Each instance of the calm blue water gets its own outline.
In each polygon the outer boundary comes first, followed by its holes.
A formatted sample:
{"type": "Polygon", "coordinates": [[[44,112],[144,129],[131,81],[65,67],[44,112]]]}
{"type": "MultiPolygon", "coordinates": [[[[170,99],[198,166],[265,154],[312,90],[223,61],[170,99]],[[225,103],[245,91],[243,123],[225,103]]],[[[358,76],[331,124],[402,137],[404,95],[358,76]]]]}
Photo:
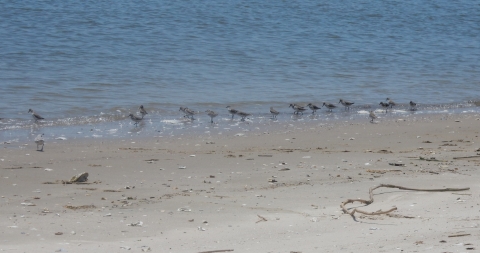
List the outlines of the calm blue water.
{"type": "Polygon", "coordinates": [[[447,0],[429,1],[404,0],[364,1],[353,0],[337,1],[306,0],[302,1],[255,0],[247,1],[162,1],[81,1],[65,0],[33,1],[3,0],[0,4],[0,117],[6,118],[0,124],[1,131],[33,126],[27,109],[31,108],[49,120],[48,126],[78,125],[122,121],[142,103],[157,120],[180,117],[178,106],[187,106],[198,110],[213,109],[223,113],[227,104],[255,114],[267,113],[270,106],[289,113],[288,103],[335,102],[340,98],[354,101],[358,107],[354,112],[368,105],[375,107],[388,96],[405,105],[412,99],[426,108],[476,107],[470,101],[480,101],[480,2],[447,0]]]}

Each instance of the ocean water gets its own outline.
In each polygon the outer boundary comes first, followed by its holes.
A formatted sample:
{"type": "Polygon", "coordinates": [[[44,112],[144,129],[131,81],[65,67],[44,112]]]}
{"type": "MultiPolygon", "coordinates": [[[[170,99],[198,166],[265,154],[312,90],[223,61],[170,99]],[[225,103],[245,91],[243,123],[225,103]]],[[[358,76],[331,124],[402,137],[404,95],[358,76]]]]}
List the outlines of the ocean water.
{"type": "MultiPolygon", "coordinates": [[[[0,136],[6,139],[40,131],[68,133],[80,129],[102,127],[118,133],[122,125],[132,125],[126,115],[137,112],[141,103],[147,108],[152,131],[185,121],[178,107],[185,106],[201,112],[211,108],[220,113],[219,122],[226,122],[229,118],[225,106],[230,105],[253,114],[248,120],[255,122],[268,117],[268,107],[273,106],[283,114],[279,119],[292,120],[289,103],[337,103],[340,98],[356,102],[350,113],[340,112],[332,118],[363,116],[365,110],[378,109],[378,103],[389,96],[399,104],[399,112],[408,109],[407,103],[412,100],[420,104],[417,113],[450,110],[477,111],[480,94],[480,3],[476,1],[458,0],[419,1],[411,0],[360,1],[356,0],[334,1],[288,1],[268,0],[232,1],[190,0],[168,1],[81,1],[65,0],[31,1],[4,0],[0,4],[0,92],[0,136]],[[27,111],[30,107],[47,119],[36,125],[27,111]]],[[[333,116],[322,111],[316,120],[328,119],[333,116]]],[[[208,116],[198,114],[199,122],[209,122],[208,116]]]]}

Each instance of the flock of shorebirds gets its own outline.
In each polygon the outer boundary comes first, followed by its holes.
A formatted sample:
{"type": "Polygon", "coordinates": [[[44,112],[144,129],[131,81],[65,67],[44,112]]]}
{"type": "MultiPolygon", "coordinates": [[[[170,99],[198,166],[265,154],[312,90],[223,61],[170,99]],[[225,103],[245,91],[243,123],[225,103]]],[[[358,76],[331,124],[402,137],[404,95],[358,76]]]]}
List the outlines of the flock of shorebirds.
{"type": "MultiPolygon", "coordinates": [[[[312,112],[312,114],[324,107],[331,112],[338,106],[334,104],[325,102],[321,107],[308,102],[307,106],[312,112]]],[[[139,109],[140,117],[130,113],[129,116],[136,126],[143,121],[144,117],[148,114],[143,105],[140,105],[139,109]]],[[[240,121],[245,121],[246,118],[252,114],[241,111],[235,109],[230,106],[225,107],[231,115],[233,121],[235,114],[241,117],[240,121]]],[[[294,110],[293,114],[302,114],[308,110],[305,106],[293,103],[288,106],[294,110]]],[[[197,112],[186,107],[180,107],[180,111],[184,112],[184,117],[191,120],[195,120],[194,116],[197,112]]],[[[386,114],[389,108],[393,108],[397,104],[388,97],[385,102],[380,102],[379,104],[385,111],[386,114]]],[[[44,143],[43,134],[39,134],[35,139],[38,151],[43,151],[44,143]],[[39,150],[39,145],[42,148],[39,150]]],[[[346,100],[340,99],[338,104],[342,104],[345,108],[345,110],[350,110],[350,106],[354,105],[354,103],[346,100]]],[[[205,110],[206,114],[210,117],[212,125],[214,123],[213,119],[219,115],[219,114],[211,110],[205,110]]],[[[28,111],[36,122],[40,120],[44,120],[44,118],[30,109],[28,111]]],[[[270,108],[270,112],[272,116],[274,120],[280,112],[271,107],[270,108]]],[[[417,110],[417,104],[411,100],[409,103],[411,112],[417,110]]],[[[369,113],[370,122],[374,122],[377,117],[372,109],[369,113]]]]}
{"type": "MultiPolygon", "coordinates": [[[[315,114],[317,110],[321,110],[324,106],[328,111],[332,112],[338,106],[331,103],[324,102],[321,107],[311,103],[308,103],[307,106],[312,112],[312,114],[315,114]]],[[[141,117],[130,113],[129,116],[136,126],[143,121],[144,117],[148,114],[146,110],[142,104],[139,108],[139,112],[141,117]]],[[[241,121],[245,121],[246,118],[251,115],[251,114],[235,109],[230,106],[225,107],[231,115],[233,120],[235,115],[241,116],[241,121]]],[[[199,113],[187,107],[180,107],[179,111],[181,111],[184,113],[184,117],[195,121],[194,115],[199,113]]],[[[288,106],[293,109],[295,114],[302,114],[308,110],[305,106],[298,104],[293,103],[288,106]]],[[[387,97],[386,102],[380,102],[379,104],[385,111],[386,114],[389,108],[392,108],[397,105],[394,101],[387,97]]],[[[350,106],[354,105],[354,102],[344,100],[340,99],[338,103],[344,106],[345,110],[349,110],[350,106]]],[[[205,112],[211,119],[210,123],[214,123],[213,119],[220,114],[210,110],[206,110],[205,112]]],[[[44,118],[36,113],[31,109],[29,109],[28,113],[31,113],[33,118],[36,122],[40,120],[44,120],[44,118]]],[[[272,119],[276,119],[277,115],[281,113],[272,107],[270,107],[270,112],[272,116],[272,119]]],[[[417,104],[411,100],[409,103],[411,112],[417,110],[417,104]]],[[[377,117],[374,112],[374,111],[370,111],[369,116],[372,123],[377,117]]]]}
{"type": "MultiPolygon", "coordinates": [[[[319,110],[324,107],[331,112],[338,106],[331,103],[324,102],[321,107],[311,103],[307,104],[308,108],[312,111],[312,114],[315,114],[317,110],[319,110]]],[[[233,121],[235,114],[241,117],[240,121],[245,121],[246,118],[251,115],[251,114],[235,109],[230,106],[227,106],[228,113],[230,113],[233,121]]],[[[133,114],[129,114],[129,116],[136,126],[141,122],[147,113],[142,104],[140,108],[141,117],[136,116],[133,114]]],[[[195,121],[194,115],[199,113],[187,107],[180,107],[179,111],[181,111],[184,113],[184,117],[195,121]]],[[[290,104],[289,108],[290,107],[294,110],[293,114],[302,114],[308,110],[305,106],[298,104],[290,104]]],[[[380,102],[379,104],[385,111],[386,114],[389,108],[393,108],[396,104],[394,101],[387,97],[386,102],[380,102]]],[[[345,108],[345,110],[349,110],[351,106],[355,104],[353,102],[340,99],[338,104],[342,104],[345,108]]],[[[205,113],[210,117],[212,125],[214,123],[213,119],[220,114],[210,110],[206,110],[205,113]]],[[[272,107],[270,107],[270,112],[272,116],[272,119],[276,119],[277,115],[281,113],[272,107]]],[[[374,112],[375,111],[370,111],[369,116],[370,122],[373,122],[377,117],[374,112]]],[[[414,101],[410,101],[410,110],[413,111],[417,110],[417,105],[414,101]]]]}

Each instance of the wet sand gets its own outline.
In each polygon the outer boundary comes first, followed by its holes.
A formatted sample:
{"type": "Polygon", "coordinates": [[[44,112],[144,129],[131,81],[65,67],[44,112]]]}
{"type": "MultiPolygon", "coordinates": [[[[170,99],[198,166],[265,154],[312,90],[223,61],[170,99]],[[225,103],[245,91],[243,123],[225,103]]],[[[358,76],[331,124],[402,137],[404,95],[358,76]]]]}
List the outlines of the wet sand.
{"type": "Polygon", "coordinates": [[[371,125],[367,119],[338,122],[323,125],[287,123],[268,128],[249,125],[245,131],[212,128],[200,133],[146,138],[134,137],[117,139],[47,140],[44,152],[35,152],[35,144],[4,144],[0,157],[0,251],[13,252],[225,252],[412,252],[460,252],[479,248],[480,188],[478,184],[480,159],[479,114],[438,114],[402,119],[384,118],[371,125]],[[395,206],[397,210],[387,215],[368,216],[356,213],[355,219],[341,211],[340,204],[347,199],[368,199],[368,189],[381,184],[390,184],[414,188],[430,189],[471,187],[467,192],[428,192],[381,188],[374,191],[374,203],[367,206],[357,203],[347,206],[371,212],[390,209],[395,206]],[[89,172],[88,182],[76,184],[61,183],[82,172],[89,172]]]}

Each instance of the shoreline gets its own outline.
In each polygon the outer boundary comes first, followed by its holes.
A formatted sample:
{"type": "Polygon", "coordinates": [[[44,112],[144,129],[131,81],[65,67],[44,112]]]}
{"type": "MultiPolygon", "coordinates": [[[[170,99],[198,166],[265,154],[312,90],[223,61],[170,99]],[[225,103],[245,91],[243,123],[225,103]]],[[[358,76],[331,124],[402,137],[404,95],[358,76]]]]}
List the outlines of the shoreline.
{"type": "MultiPolygon", "coordinates": [[[[228,132],[232,130],[243,131],[253,131],[257,129],[261,131],[270,131],[270,128],[280,127],[284,124],[295,125],[307,124],[314,127],[345,122],[361,123],[368,119],[369,108],[352,111],[345,111],[341,108],[334,112],[321,111],[316,114],[306,113],[302,115],[296,115],[291,112],[279,114],[278,119],[272,119],[270,114],[253,115],[243,122],[239,120],[238,116],[232,120],[225,112],[216,117],[214,124],[210,124],[208,116],[203,114],[196,115],[196,120],[192,121],[182,117],[160,117],[156,115],[147,115],[144,122],[140,122],[139,126],[134,126],[132,121],[127,117],[119,117],[123,120],[106,122],[99,121],[95,123],[78,124],[71,120],[59,120],[55,123],[51,121],[35,123],[29,121],[21,123],[8,122],[8,118],[3,120],[3,127],[0,131],[0,141],[5,144],[18,144],[31,141],[40,133],[45,134],[45,138],[51,141],[70,139],[121,139],[136,136],[140,138],[149,138],[153,136],[180,136],[186,134],[200,135],[212,130],[219,129],[228,132]]],[[[380,121],[402,119],[410,119],[436,117],[444,115],[464,115],[480,113],[480,107],[469,107],[467,108],[457,108],[413,111],[398,109],[385,113],[381,108],[374,109],[380,121]]]]}
{"type": "Polygon", "coordinates": [[[71,139],[45,144],[45,152],[36,152],[30,143],[22,148],[4,148],[0,158],[0,205],[2,236],[0,249],[11,251],[61,252],[114,251],[132,251],[193,252],[232,249],[236,252],[267,252],[290,251],[309,252],[346,250],[351,252],[438,251],[461,251],[476,246],[480,234],[474,225],[480,216],[480,188],[476,180],[480,174],[476,167],[480,165],[478,127],[480,115],[476,113],[443,115],[404,119],[383,119],[377,124],[356,121],[338,122],[320,127],[316,124],[286,122],[269,131],[254,127],[242,135],[236,129],[218,134],[214,132],[197,135],[191,132],[159,138],[130,137],[122,139],[71,139]],[[347,208],[357,207],[367,211],[386,210],[394,206],[399,209],[390,215],[367,216],[358,214],[356,223],[348,214],[343,214],[339,205],[347,199],[368,198],[368,188],[384,183],[416,188],[450,188],[471,187],[467,192],[419,192],[396,190],[380,190],[374,194],[375,202],[368,206],[352,204],[347,208]],[[58,180],[67,180],[82,172],[89,172],[87,184],[60,184],[58,180]],[[465,236],[449,237],[458,234],[469,234],[465,236]],[[394,167],[389,163],[405,164],[394,167]]]}

